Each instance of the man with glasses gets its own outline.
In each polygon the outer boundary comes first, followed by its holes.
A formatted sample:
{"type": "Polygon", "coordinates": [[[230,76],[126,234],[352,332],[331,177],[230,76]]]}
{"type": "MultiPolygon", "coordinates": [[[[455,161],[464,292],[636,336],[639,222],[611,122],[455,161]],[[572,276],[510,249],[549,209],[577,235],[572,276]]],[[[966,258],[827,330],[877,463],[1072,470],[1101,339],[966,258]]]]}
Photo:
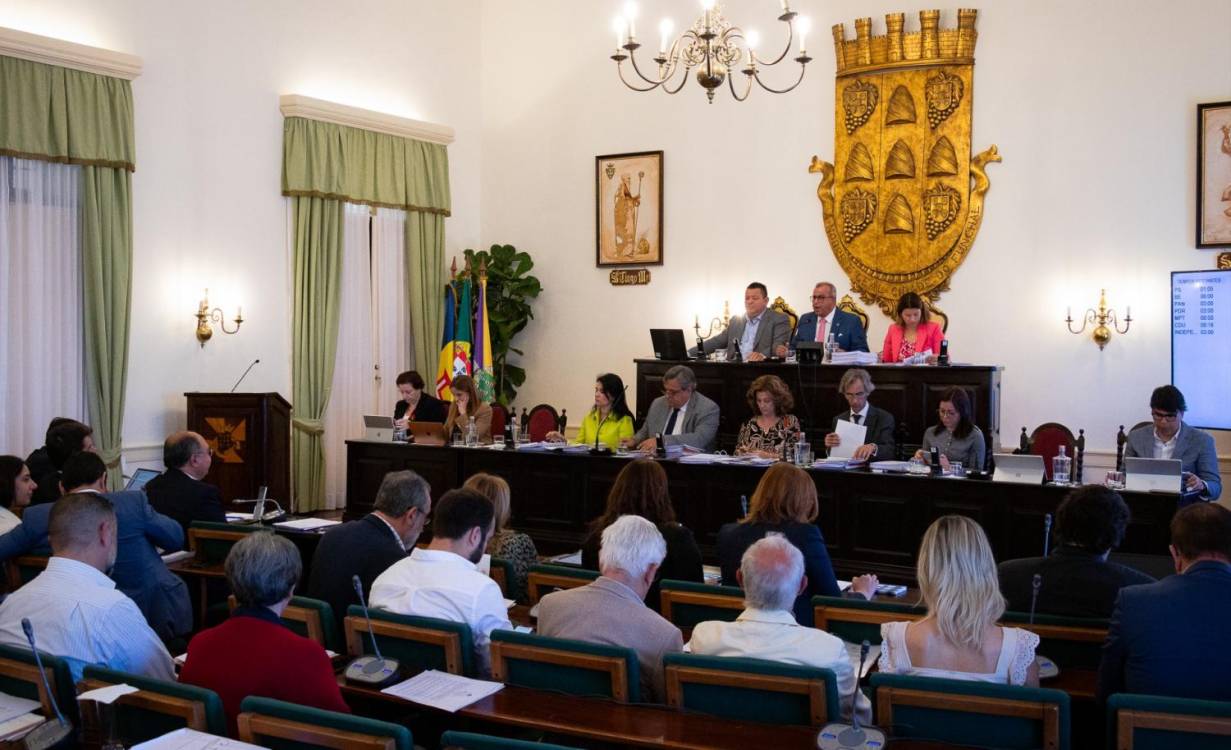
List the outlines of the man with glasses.
{"type": "Polygon", "coordinates": [[[623,442],[628,447],[634,447],[646,453],[656,449],[656,435],[662,434],[666,446],[681,444],[705,451],[711,450],[714,446],[718,430],[720,409],[714,401],[696,391],[696,376],[689,367],[678,365],[668,369],[663,378],[664,395],[657,398],[652,402],[644,422],[632,438],[623,442]]]}
{"type": "Polygon", "coordinates": [[[180,524],[187,540],[188,530],[194,520],[226,523],[219,487],[204,481],[212,464],[212,450],[202,436],[192,431],[180,431],[169,436],[164,444],[164,473],[148,482],[144,488],[151,504],[156,511],[172,518],[180,524]]]}
{"type": "Polygon", "coordinates": [[[1152,424],[1135,429],[1129,434],[1124,456],[1132,457],[1181,460],[1185,493],[1193,495],[1200,501],[1216,501],[1222,492],[1214,441],[1211,435],[1196,429],[1183,422],[1186,403],[1182,392],[1171,384],[1154,389],[1150,401],[1152,424]]]}
{"type": "MultiPolygon", "coordinates": [[[[811,296],[812,312],[804,314],[800,319],[790,343],[790,348],[794,350],[799,342],[824,342],[830,333],[834,333],[837,351],[868,351],[867,337],[860,320],[856,315],[836,309],[837,294],[835,285],[827,281],[816,283],[811,296]]],[[[778,352],[779,356],[786,356],[787,346],[780,346],[778,352]]]]}
{"type": "Polygon", "coordinates": [[[835,416],[832,421],[832,432],[825,436],[824,443],[829,450],[842,444],[836,430],[839,419],[867,426],[864,443],[855,448],[853,458],[860,460],[896,460],[896,446],[894,437],[895,419],[891,413],[868,404],[868,397],[875,387],[868,372],[860,368],[846,370],[840,381],[838,389],[848,403],[849,410],[835,416]]]}

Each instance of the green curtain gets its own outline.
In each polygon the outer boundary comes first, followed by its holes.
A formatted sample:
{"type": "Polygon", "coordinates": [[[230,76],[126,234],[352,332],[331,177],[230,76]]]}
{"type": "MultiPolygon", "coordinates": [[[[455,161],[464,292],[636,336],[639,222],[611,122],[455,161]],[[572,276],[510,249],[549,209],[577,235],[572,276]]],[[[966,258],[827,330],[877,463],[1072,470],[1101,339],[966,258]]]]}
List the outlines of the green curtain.
{"type": "Polygon", "coordinates": [[[294,241],[292,388],[292,400],[294,412],[292,441],[293,493],[298,513],[324,509],[325,464],[322,441],[323,417],[331,392],[339,322],[340,281],[342,266],[344,206],[341,201],[316,197],[293,197],[295,234],[294,241]]]}
{"type": "Polygon", "coordinates": [[[446,282],[444,242],[444,217],[438,214],[409,211],[405,226],[405,245],[408,297],[413,347],[414,365],[429,385],[429,392],[433,392],[439,356],[443,321],[442,292],[446,282]]]}

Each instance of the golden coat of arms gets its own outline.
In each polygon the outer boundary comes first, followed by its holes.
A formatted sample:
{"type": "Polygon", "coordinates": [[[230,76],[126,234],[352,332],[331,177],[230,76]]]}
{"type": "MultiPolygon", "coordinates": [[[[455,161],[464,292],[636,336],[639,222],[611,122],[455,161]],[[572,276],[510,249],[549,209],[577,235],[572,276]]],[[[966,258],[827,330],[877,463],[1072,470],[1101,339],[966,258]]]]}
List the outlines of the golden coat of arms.
{"type": "Polygon", "coordinates": [[[870,18],[856,19],[856,39],[847,41],[843,24],[833,26],[836,66],[835,164],[813,157],[810,171],[823,174],[816,193],[822,205],[826,233],[836,258],[863,300],[891,314],[900,295],[911,290],[935,302],[969,251],[981,224],[984,196],[990,184],[985,173],[986,163],[1001,160],[995,145],[971,158],[972,106],[976,10],[961,9],[956,29],[939,29],[939,10],[920,11],[920,32],[904,33],[904,13],[886,15],[886,36],[872,37],[870,18]]]}

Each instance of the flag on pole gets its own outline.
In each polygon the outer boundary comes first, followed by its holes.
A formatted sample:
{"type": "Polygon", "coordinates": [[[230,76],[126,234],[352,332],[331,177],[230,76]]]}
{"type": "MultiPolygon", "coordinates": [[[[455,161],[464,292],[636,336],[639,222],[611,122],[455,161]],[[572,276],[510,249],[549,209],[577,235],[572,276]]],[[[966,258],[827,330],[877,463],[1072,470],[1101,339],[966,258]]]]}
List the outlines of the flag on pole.
{"type": "Polygon", "coordinates": [[[491,356],[491,339],[487,308],[487,277],[485,268],[480,268],[477,307],[475,315],[475,328],[474,353],[472,364],[478,395],[483,402],[491,404],[494,400],[494,377],[491,356]]]}
{"type": "Polygon", "coordinates": [[[452,396],[450,388],[454,371],[453,365],[455,342],[455,294],[452,280],[445,287],[444,310],[444,326],[438,368],[438,372],[435,384],[437,397],[447,401],[452,401],[452,396]]]}
{"type": "Polygon", "coordinates": [[[456,320],[456,332],[454,338],[452,376],[465,375],[470,375],[472,371],[471,358],[473,336],[471,328],[473,320],[473,311],[471,287],[471,275],[468,268],[462,274],[460,298],[456,320]]]}

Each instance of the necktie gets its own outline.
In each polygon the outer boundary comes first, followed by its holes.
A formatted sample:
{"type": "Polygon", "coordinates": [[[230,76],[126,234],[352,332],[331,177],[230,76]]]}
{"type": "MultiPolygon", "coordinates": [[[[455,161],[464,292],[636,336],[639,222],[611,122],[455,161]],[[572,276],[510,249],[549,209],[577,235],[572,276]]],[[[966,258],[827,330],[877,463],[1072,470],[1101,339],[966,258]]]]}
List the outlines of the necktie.
{"type": "Polygon", "coordinates": [[[861,415],[856,413],[852,413],[852,417],[851,421],[856,425],[860,424],[861,415]]]}
{"type": "Polygon", "coordinates": [[[672,435],[679,412],[679,408],[673,409],[668,420],[663,435],[672,435]]]}
{"type": "Polygon", "coordinates": [[[824,342],[826,338],[826,319],[824,318],[818,317],[817,322],[815,342],[824,342]]]}

